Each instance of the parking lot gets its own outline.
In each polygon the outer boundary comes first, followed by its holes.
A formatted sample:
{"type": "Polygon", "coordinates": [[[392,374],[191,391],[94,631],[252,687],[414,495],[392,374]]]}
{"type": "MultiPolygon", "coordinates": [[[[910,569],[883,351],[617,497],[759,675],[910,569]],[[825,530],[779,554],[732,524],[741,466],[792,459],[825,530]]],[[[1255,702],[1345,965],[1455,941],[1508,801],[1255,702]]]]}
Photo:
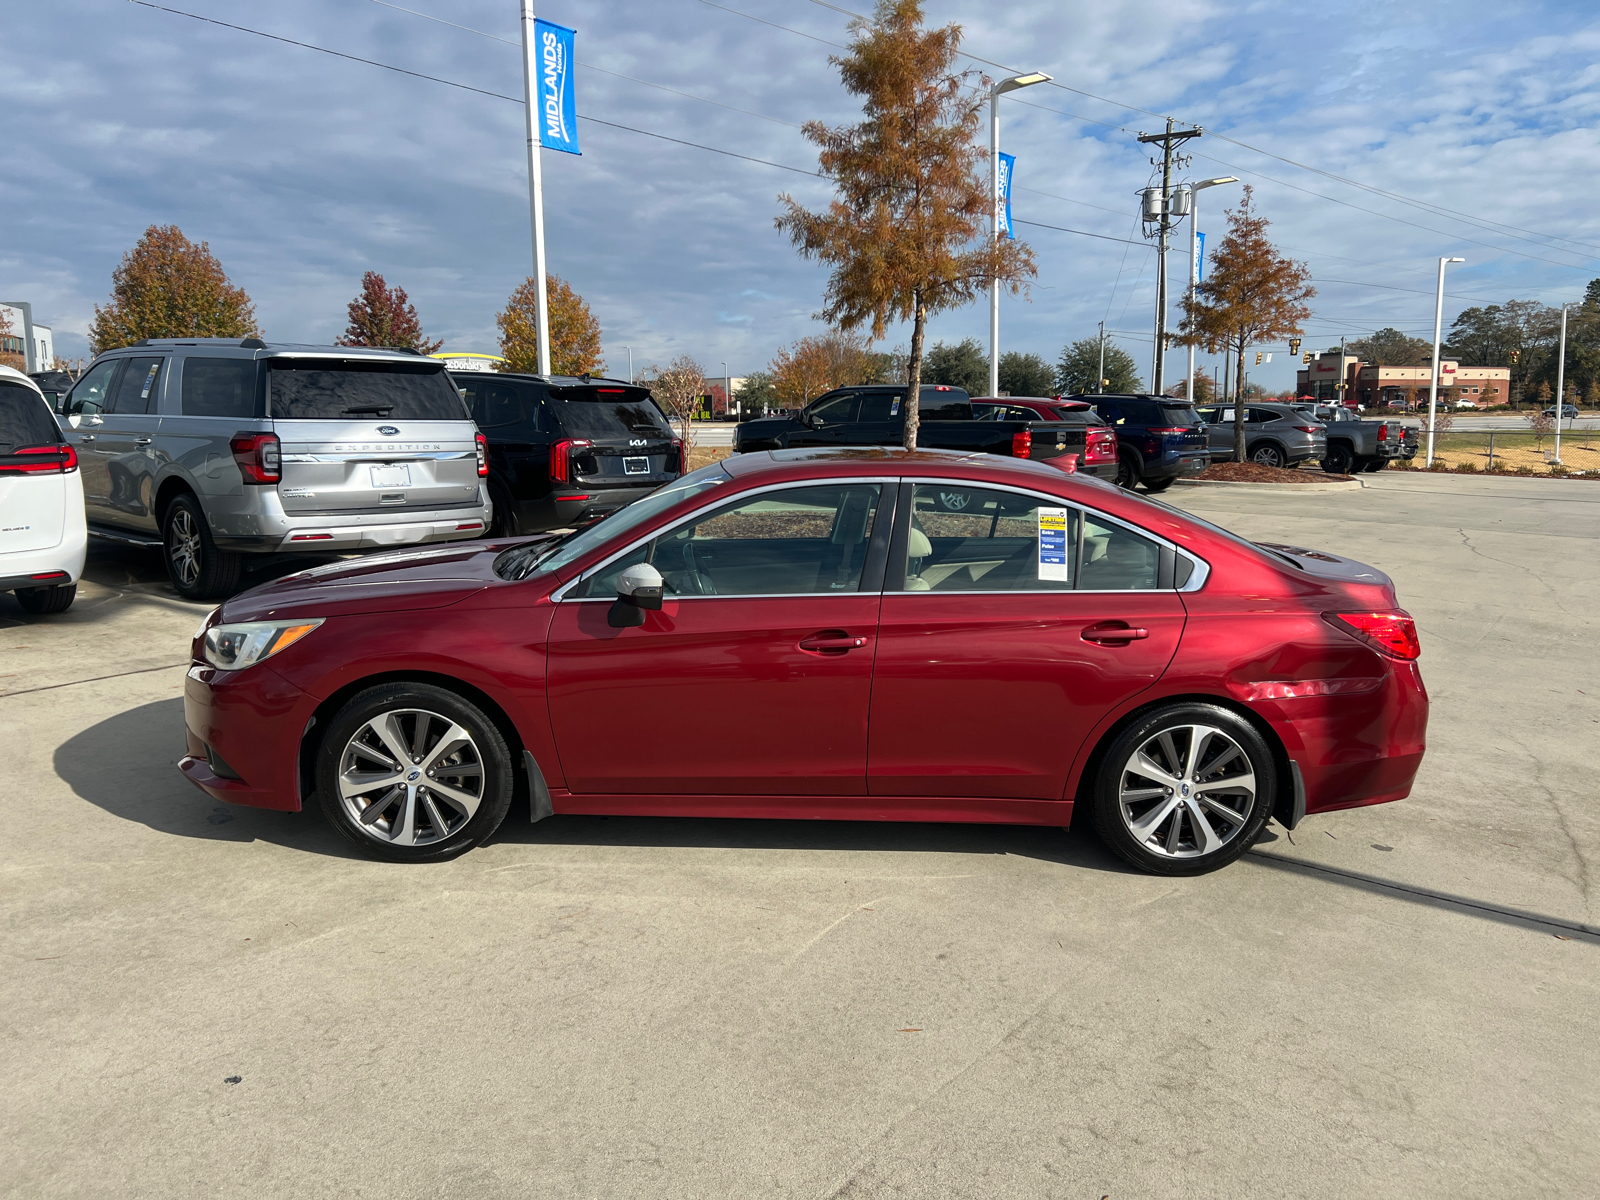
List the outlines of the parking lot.
{"type": "MultiPolygon", "coordinates": [[[[1036,828],[559,817],[534,825],[516,810],[491,844],[453,862],[412,868],[356,859],[316,813],[284,814],[220,806],[181,780],[183,663],[204,607],[176,600],[149,554],[95,547],[77,605],[57,618],[26,618],[10,594],[0,595],[0,724],[14,769],[6,865],[1,1194],[20,1196],[459,1196],[824,1197],[1479,1196],[1591,1194],[1599,1174],[1600,810],[1592,762],[1600,739],[1600,489],[1590,482],[1383,473],[1355,492],[1302,495],[1227,487],[1177,487],[1164,498],[1241,533],[1356,556],[1390,573],[1420,628],[1433,707],[1429,754],[1410,800],[1277,826],[1235,866],[1192,880],[1135,875],[1085,833],[1036,828]]],[[[618,722],[674,722],[712,756],[740,715],[632,712],[618,722]]]]}

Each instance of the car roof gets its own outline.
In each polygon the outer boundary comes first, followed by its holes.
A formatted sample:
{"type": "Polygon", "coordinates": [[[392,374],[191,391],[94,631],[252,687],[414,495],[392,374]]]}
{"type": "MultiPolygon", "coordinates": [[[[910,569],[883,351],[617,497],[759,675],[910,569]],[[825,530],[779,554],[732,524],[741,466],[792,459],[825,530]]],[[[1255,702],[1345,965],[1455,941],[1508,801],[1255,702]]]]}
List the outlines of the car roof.
{"type": "Polygon", "coordinates": [[[289,343],[267,342],[259,338],[194,338],[148,338],[106,351],[99,358],[128,356],[150,351],[169,351],[181,348],[226,349],[250,351],[258,358],[280,356],[307,356],[353,358],[367,358],[386,361],[438,362],[417,352],[399,348],[342,346],[334,344],[289,343]]]}
{"type": "Polygon", "coordinates": [[[650,384],[603,377],[578,377],[552,374],[547,376],[530,373],[515,372],[451,371],[450,375],[471,378],[484,377],[505,378],[543,383],[552,386],[568,387],[573,386],[606,385],[641,388],[648,391],[650,384]]]}
{"type": "Polygon", "coordinates": [[[8,383],[19,384],[33,390],[43,401],[44,397],[42,390],[36,382],[23,372],[8,366],[0,365],[0,379],[8,383]]]}
{"type": "Polygon", "coordinates": [[[1014,486],[1056,488],[1065,483],[1084,483],[1100,487],[1112,486],[1088,476],[1072,475],[1045,463],[975,451],[919,449],[913,452],[897,447],[818,447],[746,452],[719,461],[725,472],[744,483],[770,476],[772,483],[817,477],[930,475],[1010,484],[1014,486]]]}

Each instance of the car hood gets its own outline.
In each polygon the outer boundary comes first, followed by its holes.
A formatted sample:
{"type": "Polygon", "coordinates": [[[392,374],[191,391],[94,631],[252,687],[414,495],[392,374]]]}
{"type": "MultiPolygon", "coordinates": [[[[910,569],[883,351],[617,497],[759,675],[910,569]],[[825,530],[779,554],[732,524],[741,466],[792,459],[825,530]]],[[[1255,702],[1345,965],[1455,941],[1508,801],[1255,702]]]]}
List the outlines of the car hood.
{"type": "Polygon", "coordinates": [[[324,565],[293,574],[237,595],[224,604],[221,619],[224,623],[306,616],[336,616],[444,608],[494,583],[493,563],[498,554],[516,542],[495,540],[458,543],[447,546],[383,553],[324,565]]]}

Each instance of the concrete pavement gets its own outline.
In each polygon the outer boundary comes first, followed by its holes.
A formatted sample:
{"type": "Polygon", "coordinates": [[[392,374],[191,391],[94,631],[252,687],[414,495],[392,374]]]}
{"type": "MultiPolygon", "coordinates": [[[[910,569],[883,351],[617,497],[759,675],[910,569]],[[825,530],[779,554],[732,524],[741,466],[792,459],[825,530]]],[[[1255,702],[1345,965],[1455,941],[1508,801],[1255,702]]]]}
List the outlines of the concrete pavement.
{"type": "Polygon", "coordinates": [[[1167,498],[1245,534],[1349,553],[1390,571],[1420,624],[1433,707],[1430,754],[1410,801],[1308,820],[1219,874],[1184,881],[1133,876],[1089,837],[1048,829],[561,817],[531,826],[516,812],[494,843],[450,864],[410,868],[352,859],[316,814],[271,814],[216,805],[179,779],[182,661],[202,608],[173,599],[148,557],[98,550],[80,605],[60,618],[30,620],[0,595],[0,723],[14,781],[0,899],[6,931],[0,1031],[0,1193],[8,1196],[753,1197],[1575,1196],[1600,1179],[1600,1059],[1592,1024],[1600,1005],[1600,814],[1590,761],[1600,732],[1600,486],[1574,482],[1383,474],[1359,492],[1307,496],[1195,490],[1167,498]]]}

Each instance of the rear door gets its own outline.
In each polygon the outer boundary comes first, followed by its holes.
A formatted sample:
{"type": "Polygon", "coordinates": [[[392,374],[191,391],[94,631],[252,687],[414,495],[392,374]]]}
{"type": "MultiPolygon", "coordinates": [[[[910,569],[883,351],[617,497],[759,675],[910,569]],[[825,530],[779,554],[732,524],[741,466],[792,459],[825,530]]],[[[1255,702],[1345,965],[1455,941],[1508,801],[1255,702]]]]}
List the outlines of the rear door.
{"type": "Polygon", "coordinates": [[[1186,615],[1159,544],[1106,516],[1027,493],[942,481],[915,484],[910,511],[902,511],[888,565],[872,695],[868,785],[870,795],[1062,800],[1071,764],[1085,738],[1107,711],[1148,688],[1161,676],[1176,651],[1186,615]],[[958,511],[947,511],[949,495],[966,492],[958,511]],[[1041,555],[1040,528],[1052,533],[1041,555]]]}
{"type": "Polygon", "coordinates": [[[479,497],[475,429],[458,391],[439,362],[309,355],[266,359],[267,412],[282,443],[282,477],[278,491],[285,512],[291,516],[423,512],[476,505],[479,497]]]}
{"type": "Polygon", "coordinates": [[[0,576],[6,575],[5,555],[55,547],[63,538],[67,488],[80,486],[77,476],[56,470],[40,471],[25,449],[59,444],[63,437],[45,401],[28,387],[0,379],[0,576]]]}

